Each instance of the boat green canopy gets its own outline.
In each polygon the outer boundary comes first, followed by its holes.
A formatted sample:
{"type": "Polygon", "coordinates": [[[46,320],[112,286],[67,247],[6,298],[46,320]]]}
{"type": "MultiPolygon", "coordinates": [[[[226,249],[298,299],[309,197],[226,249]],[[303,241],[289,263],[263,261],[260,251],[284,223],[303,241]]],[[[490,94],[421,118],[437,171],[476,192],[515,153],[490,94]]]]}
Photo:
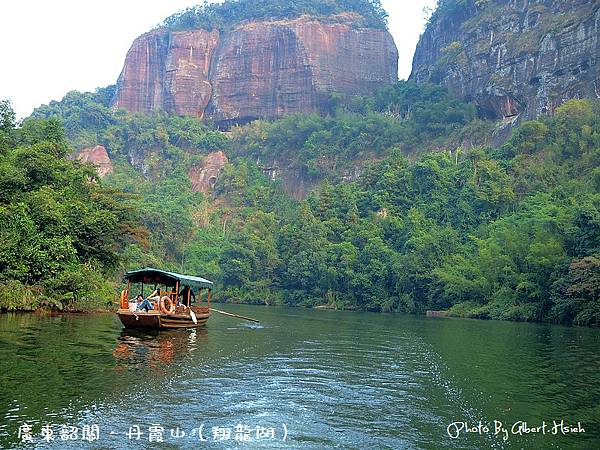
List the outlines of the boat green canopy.
{"type": "Polygon", "coordinates": [[[178,280],[181,285],[188,285],[193,288],[213,288],[213,282],[200,277],[180,274],[152,268],[146,268],[125,273],[124,280],[134,283],[173,285],[173,287],[178,280]]]}

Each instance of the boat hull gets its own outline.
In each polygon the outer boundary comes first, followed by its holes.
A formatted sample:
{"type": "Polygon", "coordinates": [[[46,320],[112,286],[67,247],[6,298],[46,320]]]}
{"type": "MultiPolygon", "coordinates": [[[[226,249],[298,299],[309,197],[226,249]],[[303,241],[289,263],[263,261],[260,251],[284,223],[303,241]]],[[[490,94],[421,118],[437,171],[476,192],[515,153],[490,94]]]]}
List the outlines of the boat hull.
{"type": "Polygon", "coordinates": [[[141,312],[133,312],[128,309],[118,309],[117,314],[124,327],[129,328],[162,329],[196,328],[204,326],[210,317],[210,311],[206,308],[192,308],[197,318],[195,323],[188,312],[177,313],[169,315],[161,313],[157,311],[141,312]]]}

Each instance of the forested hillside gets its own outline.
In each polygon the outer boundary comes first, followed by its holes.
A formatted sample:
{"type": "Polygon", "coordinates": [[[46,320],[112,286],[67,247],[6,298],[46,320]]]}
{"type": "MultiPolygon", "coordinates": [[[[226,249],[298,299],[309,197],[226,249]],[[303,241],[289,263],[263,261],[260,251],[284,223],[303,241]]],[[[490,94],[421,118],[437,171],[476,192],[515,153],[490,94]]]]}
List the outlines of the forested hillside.
{"type": "Polygon", "coordinates": [[[36,110],[34,117],[58,116],[68,125],[67,136],[80,147],[97,143],[105,145],[115,163],[115,172],[102,183],[137,195],[126,202],[141,213],[140,224],[151,231],[148,248],[132,243],[125,250],[123,267],[151,265],[204,275],[218,282],[218,300],[225,301],[302,306],[325,305],[338,308],[421,313],[428,309],[449,309],[456,314],[471,317],[598,325],[600,317],[598,298],[600,286],[600,110],[597,103],[585,100],[571,101],[557,110],[556,117],[523,123],[503,146],[494,149],[487,144],[494,125],[478,119],[473,106],[456,100],[442,88],[402,82],[371,97],[335,103],[329,116],[295,115],[271,122],[257,121],[224,135],[196,119],[162,115],[142,116],[109,111],[101,102],[102,94],[69,94],[63,101],[36,110]],[[231,158],[210,196],[192,192],[186,170],[213,150],[223,150],[231,158]],[[314,192],[302,201],[294,200],[282,189],[282,180],[270,180],[262,162],[283,159],[316,182],[314,192]],[[345,175],[350,167],[361,167],[359,177],[349,181],[345,175]]]}
{"type": "Polygon", "coordinates": [[[0,107],[0,243],[0,309],[35,309],[42,306],[70,310],[105,307],[107,302],[113,302],[122,249],[129,245],[146,246],[148,232],[139,225],[139,218],[134,210],[127,205],[124,193],[99,185],[94,167],[83,167],[66,158],[69,149],[61,123],[56,118],[42,119],[28,119],[17,129],[13,110],[7,101],[1,101],[0,107]]]}

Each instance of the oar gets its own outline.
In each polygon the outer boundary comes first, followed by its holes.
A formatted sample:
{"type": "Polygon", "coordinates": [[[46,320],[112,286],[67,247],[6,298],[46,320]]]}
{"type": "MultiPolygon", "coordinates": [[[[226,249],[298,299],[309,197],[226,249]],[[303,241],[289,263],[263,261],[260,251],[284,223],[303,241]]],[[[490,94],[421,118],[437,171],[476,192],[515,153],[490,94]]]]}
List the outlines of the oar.
{"type": "Polygon", "coordinates": [[[212,308],[210,308],[210,310],[221,314],[234,317],[243,319],[249,321],[257,323],[261,323],[260,322],[259,320],[243,316],[230,313],[212,308]]]}

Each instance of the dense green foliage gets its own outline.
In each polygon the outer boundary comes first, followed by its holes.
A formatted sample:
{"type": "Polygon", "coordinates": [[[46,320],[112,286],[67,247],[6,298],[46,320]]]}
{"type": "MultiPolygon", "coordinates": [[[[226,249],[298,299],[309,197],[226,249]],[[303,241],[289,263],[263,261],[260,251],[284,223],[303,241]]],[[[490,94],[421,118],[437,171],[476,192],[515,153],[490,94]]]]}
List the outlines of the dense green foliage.
{"type": "Polygon", "coordinates": [[[292,212],[278,218],[255,212],[241,230],[242,236],[231,245],[221,261],[228,296],[244,301],[271,298],[290,304],[308,305],[326,303],[333,306],[390,311],[422,312],[426,309],[451,309],[454,313],[471,317],[523,320],[548,320],[562,323],[599,324],[600,195],[598,182],[600,161],[600,116],[587,101],[571,101],[559,109],[554,119],[525,123],[502,148],[424,154],[412,163],[398,151],[370,167],[356,183],[327,185],[292,212]],[[267,295],[264,286],[253,287],[266,279],[271,287],[267,295]],[[268,255],[259,253],[270,248],[268,255]]]}
{"type": "MultiPolygon", "coordinates": [[[[440,87],[403,82],[385,89],[372,98],[338,99],[329,116],[297,115],[270,122],[259,120],[225,135],[194,119],[163,116],[132,116],[106,110],[110,119],[100,130],[84,120],[76,130],[94,130],[115,161],[115,172],[106,182],[138,196],[127,203],[142,210],[141,224],[151,230],[148,249],[132,243],[126,250],[125,267],[152,265],[206,275],[219,283],[218,298],[227,301],[305,306],[328,305],[332,307],[419,313],[429,309],[450,309],[454,314],[472,317],[597,325],[599,321],[600,229],[600,117],[595,102],[571,101],[560,108],[554,118],[523,123],[501,148],[487,148],[485,138],[491,133],[490,124],[479,120],[472,106],[458,101],[440,87]],[[231,159],[210,196],[191,192],[186,170],[214,150],[224,150],[231,159]],[[319,187],[302,202],[291,199],[280,180],[270,181],[265,166],[286,166],[319,187]],[[354,167],[362,174],[353,182],[346,181],[354,167]]],[[[67,122],[74,108],[55,105],[42,115],[57,114],[67,122]]],[[[97,107],[81,96],[75,103],[84,109],[97,107]]]]}
{"type": "Polygon", "coordinates": [[[60,308],[79,308],[113,300],[114,290],[106,280],[118,266],[121,248],[130,243],[143,241],[146,232],[138,227],[134,212],[122,202],[122,194],[98,185],[94,168],[81,166],[66,159],[68,148],[61,123],[54,118],[46,119],[28,119],[18,129],[14,121],[14,113],[7,102],[1,102],[0,114],[3,145],[0,151],[0,226],[0,309],[30,309],[45,304],[60,308]]]}
{"type": "Polygon", "coordinates": [[[387,13],[383,8],[380,0],[290,0],[283,2],[279,0],[265,0],[258,2],[251,0],[226,0],[222,3],[206,3],[194,7],[188,8],[169,17],[164,22],[164,26],[173,30],[181,30],[201,28],[211,30],[215,28],[220,29],[225,29],[243,21],[251,21],[269,19],[281,19],[294,18],[305,15],[325,17],[347,12],[358,13],[362,18],[358,25],[377,28],[387,28],[387,13]]]}
{"type": "Polygon", "coordinates": [[[316,114],[306,115],[290,115],[274,122],[256,121],[243,128],[234,131],[234,155],[254,158],[269,163],[279,160],[284,161],[303,171],[310,177],[334,179],[359,164],[364,164],[375,159],[380,159],[396,146],[406,154],[430,150],[449,145],[453,147],[484,141],[490,130],[490,124],[478,120],[474,105],[459,101],[448,93],[446,89],[431,85],[418,86],[414,83],[402,81],[394,85],[384,88],[374,98],[360,97],[341,100],[329,116],[323,117],[316,114]]]}
{"type": "Polygon", "coordinates": [[[96,94],[71,92],[60,102],[54,102],[35,110],[32,118],[57,118],[66,124],[66,133],[74,147],[79,149],[101,144],[109,151],[115,171],[105,182],[130,195],[123,201],[127,206],[140,212],[139,225],[152,231],[148,246],[141,246],[134,243],[124,247],[121,260],[123,269],[144,266],[156,266],[179,271],[191,264],[207,277],[218,277],[215,259],[193,253],[190,249],[198,248],[200,244],[195,241],[197,225],[203,224],[203,236],[198,236],[199,242],[203,242],[209,232],[211,240],[218,241],[221,237],[219,224],[209,231],[209,203],[201,193],[192,193],[188,177],[188,168],[201,162],[206,154],[216,150],[224,150],[228,152],[231,144],[229,139],[209,125],[191,117],[168,116],[164,114],[146,115],[129,115],[122,111],[111,112],[106,103],[96,101],[99,90],[96,94]]]}
{"type": "Polygon", "coordinates": [[[60,102],[54,100],[48,105],[41,106],[34,111],[31,118],[38,118],[59,117],[65,128],[67,140],[76,148],[82,148],[96,144],[99,140],[99,132],[115,122],[108,106],[114,94],[115,85],[99,89],[94,93],[80,93],[76,91],[69,92],[60,102]]]}

